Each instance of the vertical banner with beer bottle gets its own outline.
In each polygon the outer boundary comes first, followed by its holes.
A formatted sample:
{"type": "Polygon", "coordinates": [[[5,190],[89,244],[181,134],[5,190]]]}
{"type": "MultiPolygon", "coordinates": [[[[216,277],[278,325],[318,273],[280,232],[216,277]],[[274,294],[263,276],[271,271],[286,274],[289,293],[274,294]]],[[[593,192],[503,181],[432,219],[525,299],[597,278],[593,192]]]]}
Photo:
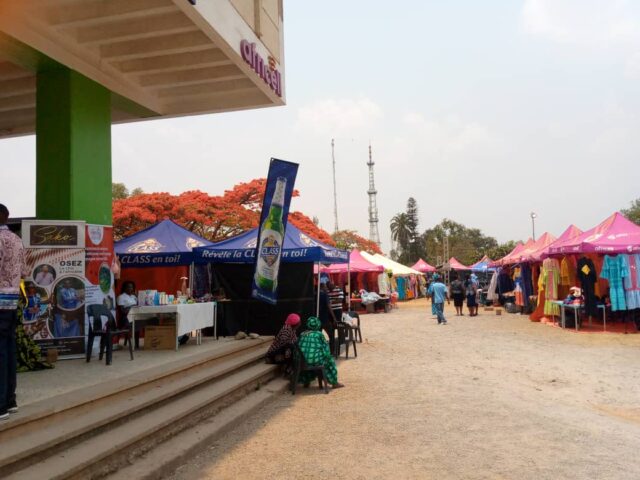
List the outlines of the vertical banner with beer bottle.
{"type": "Polygon", "coordinates": [[[279,268],[284,241],[290,203],[297,173],[298,164],[272,158],[270,164],[263,202],[258,234],[258,240],[256,248],[256,265],[252,283],[252,297],[273,304],[277,304],[277,291],[279,268]]]}

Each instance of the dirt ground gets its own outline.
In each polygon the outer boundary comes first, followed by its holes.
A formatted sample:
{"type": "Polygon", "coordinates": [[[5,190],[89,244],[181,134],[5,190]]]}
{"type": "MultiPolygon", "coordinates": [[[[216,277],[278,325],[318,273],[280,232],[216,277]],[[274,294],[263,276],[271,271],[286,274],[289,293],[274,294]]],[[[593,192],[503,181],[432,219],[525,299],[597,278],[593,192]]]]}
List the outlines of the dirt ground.
{"type": "Polygon", "coordinates": [[[294,396],[284,393],[258,414],[250,417],[227,436],[175,472],[173,480],[212,479],[390,479],[613,479],[640,479],[640,335],[604,334],[579,334],[531,322],[525,316],[485,314],[475,317],[456,317],[448,310],[449,325],[439,326],[432,318],[426,300],[403,304],[391,313],[363,316],[364,343],[358,345],[359,358],[339,361],[339,378],[347,386],[324,395],[313,387],[294,396]]]}

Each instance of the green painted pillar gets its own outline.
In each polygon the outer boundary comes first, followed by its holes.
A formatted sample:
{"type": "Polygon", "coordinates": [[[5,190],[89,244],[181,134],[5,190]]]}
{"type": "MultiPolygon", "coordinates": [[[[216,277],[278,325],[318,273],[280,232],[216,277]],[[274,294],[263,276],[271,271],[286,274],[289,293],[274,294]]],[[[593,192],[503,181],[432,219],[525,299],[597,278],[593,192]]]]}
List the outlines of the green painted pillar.
{"type": "Polygon", "coordinates": [[[112,216],[111,195],[111,125],[110,92],[99,84],[70,69],[62,67],[37,72],[36,121],[36,216],[40,219],[63,220],[84,220],[90,223],[111,225],[112,216]]]}

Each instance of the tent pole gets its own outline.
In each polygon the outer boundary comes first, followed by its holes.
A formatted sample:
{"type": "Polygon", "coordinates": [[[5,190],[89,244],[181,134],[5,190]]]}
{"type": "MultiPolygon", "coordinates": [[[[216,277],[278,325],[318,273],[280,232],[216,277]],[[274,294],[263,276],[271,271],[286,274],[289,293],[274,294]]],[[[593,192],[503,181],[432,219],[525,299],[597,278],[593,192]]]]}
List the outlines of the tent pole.
{"type": "Polygon", "coordinates": [[[348,263],[348,274],[347,283],[348,287],[347,291],[348,295],[348,312],[352,311],[351,310],[351,291],[350,270],[350,253],[352,252],[349,252],[348,260],[347,265],[348,263]]]}
{"type": "Polygon", "coordinates": [[[317,296],[316,301],[317,299],[316,308],[316,317],[319,318],[319,314],[320,294],[320,281],[321,277],[320,266],[320,262],[317,262],[318,269],[317,286],[317,296]]]}

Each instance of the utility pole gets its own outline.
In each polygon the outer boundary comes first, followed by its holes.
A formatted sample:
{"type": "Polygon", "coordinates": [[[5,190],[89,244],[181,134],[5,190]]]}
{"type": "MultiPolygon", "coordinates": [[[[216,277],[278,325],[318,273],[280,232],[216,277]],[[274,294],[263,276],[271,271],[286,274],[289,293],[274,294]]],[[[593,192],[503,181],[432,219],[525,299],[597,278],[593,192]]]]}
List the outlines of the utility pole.
{"type": "Polygon", "coordinates": [[[369,240],[380,246],[380,241],[378,225],[378,212],[376,199],[377,191],[375,188],[374,175],[374,163],[372,159],[371,145],[369,145],[369,160],[367,164],[369,169],[369,188],[367,192],[369,197],[369,221],[370,227],[369,240]]]}
{"type": "Polygon", "coordinates": [[[332,137],[331,143],[332,155],[333,177],[334,204],[334,233],[337,233],[339,231],[338,218],[337,195],[336,174],[336,167],[334,147],[334,140],[332,137]]]}

